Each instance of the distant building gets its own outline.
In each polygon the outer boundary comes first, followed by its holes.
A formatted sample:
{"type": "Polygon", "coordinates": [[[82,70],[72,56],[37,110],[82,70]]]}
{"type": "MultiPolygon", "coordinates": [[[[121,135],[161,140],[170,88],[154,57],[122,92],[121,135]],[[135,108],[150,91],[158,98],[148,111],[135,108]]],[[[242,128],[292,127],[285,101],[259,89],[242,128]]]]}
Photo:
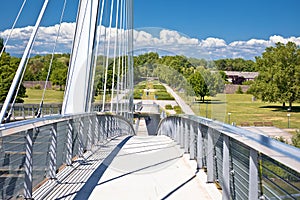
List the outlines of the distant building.
{"type": "Polygon", "coordinates": [[[224,71],[228,78],[226,79],[233,84],[237,84],[240,85],[245,81],[254,80],[256,76],[257,77],[259,73],[257,72],[247,72],[231,71],[224,71]]]}

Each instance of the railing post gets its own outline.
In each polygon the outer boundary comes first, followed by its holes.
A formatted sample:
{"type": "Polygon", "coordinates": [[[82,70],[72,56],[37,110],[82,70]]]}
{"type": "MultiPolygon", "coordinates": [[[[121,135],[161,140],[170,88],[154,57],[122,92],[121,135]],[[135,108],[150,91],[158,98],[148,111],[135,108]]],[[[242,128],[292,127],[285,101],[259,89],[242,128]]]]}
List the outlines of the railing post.
{"type": "Polygon", "coordinates": [[[230,174],[229,151],[229,138],[227,135],[223,135],[223,172],[222,170],[223,177],[222,192],[223,190],[222,199],[223,200],[229,200],[231,195],[230,194],[230,174]]]}
{"type": "Polygon", "coordinates": [[[184,145],[184,149],[185,153],[189,153],[189,135],[190,137],[189,130],[189,121],[187,120],[185,120],[185,128],[184,133],[185,131],[184,145]]]}
{"type": "Polygon", "coordinates": [[[24,198],[27,199],[32,199],[32,184],[33,176],[32,178],[33,166],[33,158],[32,160],[33,154],[33,129],[29,129],[31,130],[27,130],[26,135],[26,141],[25,160],[25,168],[24,187],[24,198]]]}
{"type": "Polygon", "coordinates": [[[185,119],[181,118],[180,128],[181,126],[180,130],[180,134],[181,132],[180,137],[180,148],[184,148],[184,134],[185,136],[184,131],[185,130],[184,125],[185,125],[184,120],[185,119]]]}
{"type": "Polygon", "coordinates": [[[98,143],[100,139],[99,134],[99,126],[100,128],[99,123],[98,117],[96,114],[95,117],[94,124],[95,122],[94,129],[94,134],[95,132],[94,136],[95,136],[94,144],[98,143]]]}
{"type": "Polygon", "coordinates": [[[199,123],[197,126],[197,167],[198,169],[202,169],[203,167],[203,141],[201,129],[201,125],[199,123]]]}
{"type": "Polygon", "coordinates": [[[195,136],[194,127],[194,123],[195,122],[191,121],[190,126],[190,159],[195,159],[195,136]]]}
{"type": "Polygon", "coordinates": [[[173,119],[174,133],[174,135],[173,140],[177,142],[177,119],[175,116],[173,119]]]}
{"type": "Polygon", "coordinates": [[[213,164],[214,160],[214,154],[213,137],[213,132],[212,128],[209,127],[208,130],[208,135],[207,133],[208,138],[207,143],[207,182],[210,183],[214,182],[214,175],[213,177],[214,168],[213,164]]]}
{"type": "Polygon", "coordinates": [[[180,130],[180,118],[177,117],[176,120],[176,125],[177,123],[176,127],[177,125],[176,132],[176,140],[177,144],[180,144],[180,133],[181,135],[180,130]]]}
{"type": "Polygon", "coordinates": [[[93,149],[92,148],[92,133],[93,135],[92,128],[92,121],[91,116],[88,116],[88,125],[87,140],[87,145],[86,149],[89,150],[93,149]]]}
{"type": "Polygon", "coordinates": [[[53,124],[50,130],[50,134],[51,138],[49,157],[50,157],[49,164],[49,178],[54,179],[56,178],[56,169],[57,151],[57,124],[53,124]]]}
{"type": "Polygon", "coordinates": [[[251,200],[258,199],[258,155],[257,151],[251,148],[250,150],[249,161],[249,199],[251,200]]]}
{"type": "Polygon", "coordinates": [[[82,120],[82,117],[80,117],[79,122],[79,130],[78,143],[79,141],[78,149],[78,153],[79,157],[83,157],[83,151],[84,147],[83,142],[83,134],[84,124],[82,120]]]}
{"type": "Polygon", "coordinates": [[[73,120],[68,120],[67,127],[67,142],[66,146],[67,148],[66,159],[66,163],[68,166],[72,165],[72,141],[73,129],[72,124],[73,120]]]}

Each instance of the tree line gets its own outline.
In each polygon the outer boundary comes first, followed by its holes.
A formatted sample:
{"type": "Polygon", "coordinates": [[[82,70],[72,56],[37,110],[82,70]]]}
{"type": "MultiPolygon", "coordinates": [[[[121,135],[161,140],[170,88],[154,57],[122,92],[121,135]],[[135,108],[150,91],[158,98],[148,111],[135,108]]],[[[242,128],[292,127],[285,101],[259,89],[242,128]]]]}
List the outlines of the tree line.
{"type": "MultiPolygon", "coordinates": [[[[246,71],[251,72],[256,71],[260,73],[252,84],[249,90],[254,96],[267,102],[281,102],[284,106],[287,102],[291,108],[293,102],[299,101],[300,97],[300,49],[295,43],[289,42],[287,44],[277,43],[275,46],[267,47],[264,53],[253,60],[245,60],[241,58],[231,58],[215,60],[210,60],[190,58],[181,55],[169,56],[171,55],[161,56],[154,52],[147,53],[140,55],[134,57],[134,80],[137,82],[141,81],[143,77],[149,77],[154,76],[174,87],[184,88],[185,92],[199,96],[203,101],[205,96],[212,96],[222,91],[227,77],[223,71],[246,71]]],[[[21,58],[14,57],[5,51],[0,59],[1,84],[0,87],[0,101],[3,102],[5,98],[21,58]]],[[[45,81],[46,79],[52,55],[37,55],[30,58],[24,76],[24,81],[45,81]]],[[[66,83],[70,54],[55,54],[53,60],[50,78],[49,79],[53,84],[58,86],[63,90],[66,83]]],[[[99,56],[97,62],[95,82],[97,95],[103,91],[104,71],[104,63],[105,57],[99,56]]],[[[107,91],[111,88],[113,77],[113,59],[109,57],[108,76],[107,82],[108,84],[107,91]]],[[[25,89],[22,85],[17,100],[20,103],[25,95],[25,89]]],[[[0,38],[0,49],[4,48],[3,43],[3,39],[0,38]]],[[[128,58],[115,58],[124,61],[128,58]]],[[[114,80],[116,83],[118,75],[115,75],[114,80]]]]}

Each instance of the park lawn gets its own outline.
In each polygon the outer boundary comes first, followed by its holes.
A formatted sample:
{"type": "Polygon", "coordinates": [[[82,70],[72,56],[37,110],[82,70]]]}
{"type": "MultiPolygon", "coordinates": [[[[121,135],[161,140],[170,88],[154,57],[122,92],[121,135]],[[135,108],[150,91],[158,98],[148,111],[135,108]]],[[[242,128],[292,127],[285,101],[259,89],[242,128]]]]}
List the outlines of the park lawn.
{"type": "MultiPolygon", "coordinates": [[[[24,103],[27,104],[39,104],[41,100],[42,96],[43,90],[39,89],[35,89],[27,88],[26,91],[27,98],[24,98],[24,103]]],[[[46,90],[44,101],[44,103],[62,103],[64,94],[64,91],[50,90],[46,90]]],[[[99,95],[95,97],[95,102],[98,103],[102,103],[102,95],[99,95]]],[[[106,95],[106,102],[109,102],[110,100],[111,95],[112,94],[108,93],[106,95]]]]}
{"type": "MultiPolygon", "coordinates": [[[[26,91],[27,98],[24,98],[24,103],[29,104],[39,104],[41,100],[42,96],[43,90],[39,89],[35,89],[27,88],[26,91]]],[[[46,90],[45,94],[44,103],[62,103],[64,92],[65,91],[50,90],[46,90]]]]}
{"type": "Polygon", "coordinates": [[[291,114],[290,121],[290,128],[296,129],[300,129],[300,103],[294,103],[292,111],[288,112],[287,110],[282,108],[282,104],[276,103],[268,103],[260,101],[261,100],[252,101],[252,95],[246,94],[220,94],[215,97],[208,98],[208,104],[204,103],[191,103],[193,109],[196,113],[198,115],[219,120],[220,121],[228,123],[229,121],[228,113],[231,113],[230,118],[230,123],[235,122],[238,127],[241,123],[246,122],[253,126],[253,122],[272,122],[275,127],[282,128],[288,128],[288,119],[287,114],[290,113],[291,114]],[[199,111],[199,106],[200,108],[200,114],[199,111]]]}

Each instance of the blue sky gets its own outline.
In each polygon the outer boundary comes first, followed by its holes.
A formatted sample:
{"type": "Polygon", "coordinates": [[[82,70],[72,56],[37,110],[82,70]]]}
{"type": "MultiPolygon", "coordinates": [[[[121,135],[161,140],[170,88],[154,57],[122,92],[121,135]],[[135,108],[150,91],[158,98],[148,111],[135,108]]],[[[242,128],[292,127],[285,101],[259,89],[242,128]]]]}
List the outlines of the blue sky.
{"type": "Polygon", "coordinates": [[[152,26],[166,28],[179,31],[192,37],[200,38],[215,37],[222,38],[227,42],[231,42],[237,40],[247,40],[253,38],[267,39],[272,35],[282,35],[283,37],[300,36],[300,1],[298,0],[184,0],[135,0],[135,27],[152,26]]]}
{"type": "MultiPolygon", "coordinates": [[[[300,45],[300,11],[300,0],[253,0],[249,1],[243,0],[140,0],[134,0],[134,25],[136,29],[135,40],[137,48],[146,48],[141,44],[158,44],[152,48],[176,52],[175,46],[181,46],[179,53],[189,56],[200,57],[198,52],[208,52],[212,59],[226,57],[243,57],[248,59],[252,59],[256,56],[261,54],[265,47],[271,45],[279,41],[284,42],[293,41],[300,45]],[[190,50],[194,48],[202,48],[196,53],[190,50]],[[185,43],[186,48],[182,47],[185,43]]],[[[15,50],[19,49],[20,44],[24,44],[24,32],[29,33],[28,26],[33,25],[43,1],[41,0],[28,0],[17,26],[21,29],[13,35],[12,40],[7,49],[16,54],[15,50]]],[[[7,34],[6,30],[10,28],[22,4],[22,0],[14,0],[4,1],[1,2],[0,23],[0,37],[6,38],[7,34]]],[[[49,33],[53,33],[53,25],[57,24],[63,3],[63,0],[50,0],[48,8],[41,25],[48,28],[40,32],[40,38],[47,38],[49,33]]],[[[64,17],[64,22],[75,22],[77,6],[79,0],[67,0],[66,14],[64,17]]],[[[71,33],[74,27],[69,24],[64,32],[71,33]]],[[[48,51],[36,50],[36,53],[45,53],[48,51]]],[[[63,39],[69,40],[73,37],[69,35],[63,39]]]]}

